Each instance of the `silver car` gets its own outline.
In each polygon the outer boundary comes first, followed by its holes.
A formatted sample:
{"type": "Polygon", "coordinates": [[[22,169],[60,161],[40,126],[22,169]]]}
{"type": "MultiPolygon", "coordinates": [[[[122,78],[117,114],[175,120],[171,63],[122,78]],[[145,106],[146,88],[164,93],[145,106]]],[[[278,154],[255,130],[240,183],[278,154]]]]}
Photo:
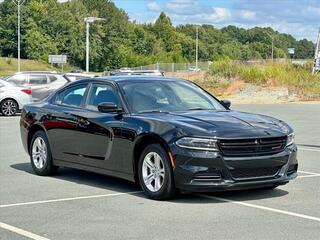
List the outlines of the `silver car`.
{"type": "Polygon", "coordinates": [[[11,116],[15,115],[18,111],[22,109],[25,104],[32,102],[31,91],[29,88],[18,87],[12,84],[0,79],[0,110],[1,114],[7,116],[11,116]]]}
{"type": "Polygon", "coordinates": [[[32,97],[36,100],[41,100],[48,96],[53,91],[70,82],[70,80],[66,77],[64,75],[52,72],[38,71],[31,71],[29,72],[21,72],[17,73],[10,77],[5,80],[9,82],[13,83],[18,86],[29,87],[32,91],[32,97]]]}

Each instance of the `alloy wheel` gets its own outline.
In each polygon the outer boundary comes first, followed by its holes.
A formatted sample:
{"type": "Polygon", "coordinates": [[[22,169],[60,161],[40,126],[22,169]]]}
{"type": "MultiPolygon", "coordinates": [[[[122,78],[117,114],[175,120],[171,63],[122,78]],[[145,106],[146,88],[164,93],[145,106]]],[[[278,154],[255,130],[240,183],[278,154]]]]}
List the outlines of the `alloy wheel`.
{"type": "Polygon", "coordinates": [[[5,100],[5,102],[3,102],[2,107],[2,113],[7,116],[11,116],[15,114],[17,110],[17,106],[15,102],[12,100],[5,100]]]}
{"type": "Polygon", "coordinates": [[[38,137],[34,140],[32,148],[32,160],[34,164],[37,169],[42,169],[44,166],[47,160],[47,147],[45,142],[43,138],[39,137],[38,137]]]}
{"type": "Polygon", "coordinates": [[[165,170],[163,161],[161,157],[158,153],[154,152],[149,152],[144,158],[142,166],[142,175],[144,183],[148,190],[152,192],[156,192],[160,190],[164,182],[165,176],[165,170]]]}

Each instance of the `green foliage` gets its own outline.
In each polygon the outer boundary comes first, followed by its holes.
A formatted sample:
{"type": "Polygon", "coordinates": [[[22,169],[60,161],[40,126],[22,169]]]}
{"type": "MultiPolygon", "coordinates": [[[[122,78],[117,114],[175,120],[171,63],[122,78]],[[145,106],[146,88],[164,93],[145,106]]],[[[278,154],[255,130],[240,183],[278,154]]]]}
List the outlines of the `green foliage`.
{"type": "MultiPolygon", "coordinates": [[[[90,25],[90,70],[95,71],[102,71],[106,69],[112,69],[126,66],[130,67],[160,62],[174,62],[181,63],[195,61],[195,47],[196,25],[188,24],[174,27],[169,17],[163,11],[154,24],[141,24],[130,22],[126,13],[122,10],[117,8],[111,0],[73,0],[61,4],[54,0],[27,0],[21,8],[21,57],[31,59],[46,61],[49,54],[66,54],[70,63],[85,68],[85,28],[84,17],[93,16],[105,18],[104,22],[96,22],[90,25]]],[[[296,41],[291,35],[279,33],[270,28],[264,28],[256,27],[248,30],[230,25],[219,30],[211,25],[199,25],[199,61],[219,60],[222,56],[234,60],[264,59],[271,58],[271,35],[274,40],[274,58],[287,58],[287,48],[293,46],[296,50],[295,58],[312,58],[314,46],[312,42],[305,40],[296,41]]],[[[16,5],[10,0],[4,0],[0,5],[0,56],[17,56],[17,16],[16,5]]],[[[255,75],[259,78],[263,79],[256,70],[249,70],[252,72],[242,74],[251,76],[255,75]]],[[[232,75],[232,71],[224,74],[232,75]]]]}

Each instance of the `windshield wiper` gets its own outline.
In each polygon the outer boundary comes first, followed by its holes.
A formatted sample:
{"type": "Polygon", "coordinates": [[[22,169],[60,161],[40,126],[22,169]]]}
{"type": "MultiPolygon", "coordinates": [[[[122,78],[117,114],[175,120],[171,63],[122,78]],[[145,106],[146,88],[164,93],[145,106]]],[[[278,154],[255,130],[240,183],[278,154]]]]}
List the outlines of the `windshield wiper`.
{"type": "Polygon", "coordinates": [[[150,110],[148,111],[142,111],[137,113],[170,113],[168,111],[156,110],[150,110]]]}
{"type": "Polygon", "coordinates": [[[200,108],[192,108],[188,109],[189,111],[198,110],[209,110],[211,109],[206,109],[202,108],[198,107],[200,108]]]}

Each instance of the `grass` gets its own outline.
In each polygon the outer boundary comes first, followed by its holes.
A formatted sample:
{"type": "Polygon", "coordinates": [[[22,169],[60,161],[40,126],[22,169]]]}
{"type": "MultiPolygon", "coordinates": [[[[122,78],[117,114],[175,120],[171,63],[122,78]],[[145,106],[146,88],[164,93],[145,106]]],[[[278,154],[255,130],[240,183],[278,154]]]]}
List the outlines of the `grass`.
{"type": "Polygon", "coordinates": [[[308,63],[303,66],[292,65],[291,63],[275,63],[253,64],[244,64],[227,60],[221,60],[213,63],[209,72],[208,73],[205,81],[196,81],[201,85],[207,89],[211,90],[211,89],[219,92],[219,89],[228,87],[228,83],[230,84],[231,80],[238,80],[255,85],[269,87],[287,87],[290,93],[298,94],[304,100],[320,100],[320,74],[312,75],[311,72],[312,62],[308,63]]]}
{"type": "MultiPolygon", "coordinates": [[[[53,67],[53,68],[48,64],[47,63],[33,60],[23,60],[25,59],[21,60],[21,71],[37,71],[35,70],[42,71],[61,71],[61,68],[57,68],[53,67]]],[[[4,57],[0,57],[0,76],[8,76],[13,74],[18,71],[17,70],[18,62],[16,58],[4,57]]],[[[65,69],[63,70],[70,69],[70,66],[67,66],[63,68],[65,69]]]]}

